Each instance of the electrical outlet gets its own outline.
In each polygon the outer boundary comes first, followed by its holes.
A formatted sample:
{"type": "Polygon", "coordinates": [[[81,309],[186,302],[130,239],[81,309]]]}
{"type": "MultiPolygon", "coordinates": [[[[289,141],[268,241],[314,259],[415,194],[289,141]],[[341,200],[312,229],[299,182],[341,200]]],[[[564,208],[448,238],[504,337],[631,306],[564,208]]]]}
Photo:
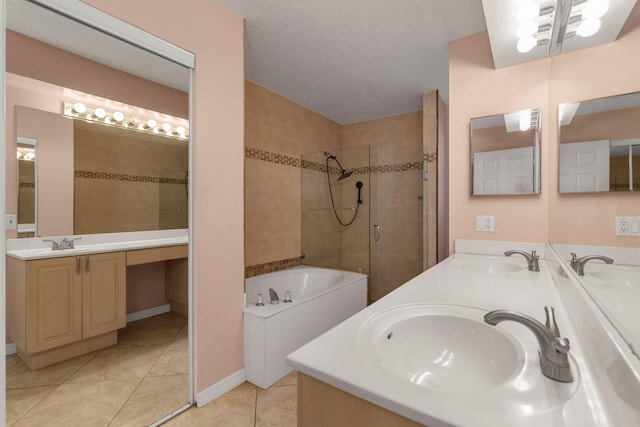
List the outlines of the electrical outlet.
{"type": "Polygon", "coordinates": [[[9,214],[5,215],[5,228],[8,230],[16,230],[17,228],[17,216],[14,214],[9,214]]]}
{"type": "Polygon", "coordinates": [[[615,217],[615,235],[621,237],[640,237],[640,217],[615,217]]]}
{"type": "Polygon", "coordinates": [[[494,232],[494,216],[480,215],[476,215],[476,231],[483,232],[494,232]]]}

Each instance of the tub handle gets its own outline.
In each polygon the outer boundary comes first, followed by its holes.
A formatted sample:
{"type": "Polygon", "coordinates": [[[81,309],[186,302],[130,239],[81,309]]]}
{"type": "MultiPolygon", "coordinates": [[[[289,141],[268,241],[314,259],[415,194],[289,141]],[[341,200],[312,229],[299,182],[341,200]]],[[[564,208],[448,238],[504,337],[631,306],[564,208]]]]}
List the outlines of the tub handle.
{"type": "Polygon", "coordinates": [[[374,241],[379,241],[380,237],[380,225],[378,224],[374,224],[373,227],[373,237],[374,241]]]}

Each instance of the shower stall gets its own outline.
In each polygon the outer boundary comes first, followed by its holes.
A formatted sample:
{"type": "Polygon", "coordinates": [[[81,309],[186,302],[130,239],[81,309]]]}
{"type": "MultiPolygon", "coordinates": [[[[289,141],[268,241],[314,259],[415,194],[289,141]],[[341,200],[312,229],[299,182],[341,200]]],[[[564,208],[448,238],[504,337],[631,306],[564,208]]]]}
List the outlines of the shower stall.
{"type": "Polygon", "coordinates": [[[422,146],[354,146],[328,152],[316,152],[302,155],[301,199],[302,231],[302,252],[305,256],[304,264],[365,273],[369,275],[369,301],[374,302],[423,271],[423,163],[422,146]]]}

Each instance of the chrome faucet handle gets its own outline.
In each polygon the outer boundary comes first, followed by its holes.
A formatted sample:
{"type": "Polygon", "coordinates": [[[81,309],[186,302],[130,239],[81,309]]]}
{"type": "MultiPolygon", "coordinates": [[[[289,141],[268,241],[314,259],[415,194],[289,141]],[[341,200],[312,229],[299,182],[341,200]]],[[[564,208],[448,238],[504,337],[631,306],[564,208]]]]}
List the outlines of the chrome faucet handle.
{"type": "Polygon", "coordinates": [[[575,253],[571,253],[572,258],[570,264],[570,265],[579,276],[584,276],[584,267],[587,262],[593,260],[600,260],[608,264],[612,264],[614,261],[613,259],[605,256],[599,255],[591,255],[585,256],[578,258],[575,253]]]}
{"type": "Polygon", "coordinates": [[[505,252],[504,251],[504,255],[508,257],[512,255],[517,254],[524,256],[526,258],[528,265],[528,270],[533,271],[540,272],[539,264],[538,259],[539,261],[539,257],[534,249],[531,254],[524,251],[518,250],[510,250],[505,252]]]}
{"type": "Polygon", "coordinates": [[[558,327],[556,322],[554,308],[549,306],[545,306],[544,308],[546,317],[545,325],[548,329],[552,331],[556,337],[560,337],[561,335],[558,327]]]}
{"type": "Polygon", "coordinates": [[[43,242],[51,242],[52,244],[52,250],[58,250],[59,248],[59,243],[54,240],[50,239],[43,239],[43,242]]]}
{"type": "Polygon", "coordinates": [[[562,382],[572,382],[573,380],[568,354],[570,350],[570,344],[568,339],[557,336],[553,326],[554,320],[552,311],[549,320],[549,327],[543,324],[537,320],[525,314],[506,310],[495,310],[486,314],[484,317],[485,322],[494,326],[503,321],[513,321],[521,324],[529,329],[537,339],[539,346],[538,352],[542,374],[554,380],[562,382]]]}

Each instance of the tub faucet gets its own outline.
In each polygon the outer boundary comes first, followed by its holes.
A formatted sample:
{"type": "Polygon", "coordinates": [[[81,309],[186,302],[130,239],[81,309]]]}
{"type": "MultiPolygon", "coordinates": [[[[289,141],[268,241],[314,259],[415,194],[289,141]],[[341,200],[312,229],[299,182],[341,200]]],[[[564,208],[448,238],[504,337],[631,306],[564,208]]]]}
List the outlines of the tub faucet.
{"type": "Polygon", "coordinates": [[[273,288],[269,288],[270,302],[272,304],[279,304],[279,299],[278,295],[274,289],[273,288]]]}
{"type": "Polygon", "coordinates": [[[598,259],[603,261],[608,264],[613,264],[614,260],[608,257],[599,255],[595,255],[585,256],[580,258],[579,259],[575,253],[571,253],[572,258],[570,264],[570,265],[576,272],[580,276],[584,276],[584,266],[587,262],[591,260],[598,259]]]}
{"type": "Polygon", "coordinates": [[[539,272],[540,270],[538,261],[540,256],[536,255],[536,250],[532,250],[531,254],[524,251],[516,250],[510,250],[505,252],[504,251],[504,255],[508,257],[514,254],[518,254],[524,256],[528,263],[528,271],[534,271],[539,272]]]}
{"type": "Polygon", "coordinates": [[[540,346],[539,355],[541,371],[547,377],[560,382],[573,382],[573,377],[569,363],[568,354],[570,347],[569,340],[565,338],[561,338],[555,320],[554,311],[552,307],[545,307],[546,319],[546,325],[527,315],[513,311],[501,310],[497,310],[487,313],[484,317],[485,322],[494,326],[500,322],[507,320],[514,321],[523,325],[529,329],[535,336],[540,346]]]}

